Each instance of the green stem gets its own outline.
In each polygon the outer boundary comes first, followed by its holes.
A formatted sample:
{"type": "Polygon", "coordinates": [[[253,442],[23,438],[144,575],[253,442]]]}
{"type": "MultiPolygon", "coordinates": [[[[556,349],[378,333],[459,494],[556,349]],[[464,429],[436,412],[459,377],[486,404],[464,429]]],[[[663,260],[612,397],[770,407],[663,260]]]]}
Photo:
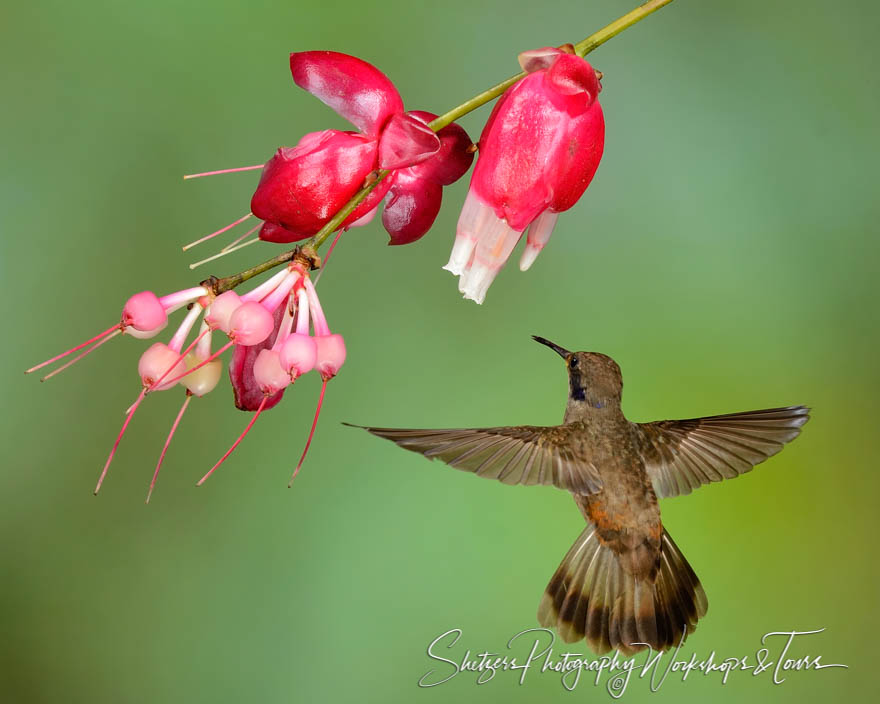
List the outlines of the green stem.
{"type": "MultiPolygon", "coordinates": [[[[245,271],[222,279],[213,278],[206,280],[215,282],[214,289],[228,290],[253,277],[291,260],[297,252],[310,245],[316,252],[332,233],[336,231],[349,216],[390,172],[384,170],[375,172],[375,179],[360,189],[344,207],[339,211],[311,238],[301,247],[294,248],[245,271]]],[[[673,1],[671,0],[649,0],[586,38],[574,46],[576,54],[583,57],[623,31],[673,1]]],[[[429,125],[435,132],[500,96],[509,88],[527,74],[521,72],[484,91],[433,120],[429,125]]]]}
{"type": "Polygon", "coordinates": [[[226,291],[231,290],[248,280],[287,262],[291,261],[297,252],[298,248],[293,249],[282,253],[242,272],[225,277],[219,278],[212,276],[199,283],[212,291],[214,295],[218,295],[226,291]]]}

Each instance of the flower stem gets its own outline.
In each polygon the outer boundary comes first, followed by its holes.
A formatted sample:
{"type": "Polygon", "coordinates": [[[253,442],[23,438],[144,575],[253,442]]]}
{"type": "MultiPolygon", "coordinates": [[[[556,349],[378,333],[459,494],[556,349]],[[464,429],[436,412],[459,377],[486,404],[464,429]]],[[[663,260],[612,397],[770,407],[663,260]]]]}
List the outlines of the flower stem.
{"type": "Polygon", "coordinates": [[[574,46],[576,54],[582,57],[591,52],[607,41],[616,36],[623,31],[671,2],[673,0],[649,0],[628,13],[594,33],[574,46]]]}
{"type": "MultiPolygon", "coordinates": [[[[220,279],[212,277],[201,284],[208,286],[217,294],[231,289],[253,277],[291,260],[295,255],[310,246],[316,252],[332,233],[336,231],[349,216],[390,172],[383,170],[375,173],[375,178],[357,192],[348,203],[327,222],[324,227],[303,245],[278,255],[241,273],[220,279]]],[[[649,0],[589,36],[574,46],[576,54],[583,57],[625,30],[673,0],[649,0]]],[[[521,72],[484,91],[436,118],[428,126],[435,132],[500,96],[509,88],[527,74],[521,72]]]]}

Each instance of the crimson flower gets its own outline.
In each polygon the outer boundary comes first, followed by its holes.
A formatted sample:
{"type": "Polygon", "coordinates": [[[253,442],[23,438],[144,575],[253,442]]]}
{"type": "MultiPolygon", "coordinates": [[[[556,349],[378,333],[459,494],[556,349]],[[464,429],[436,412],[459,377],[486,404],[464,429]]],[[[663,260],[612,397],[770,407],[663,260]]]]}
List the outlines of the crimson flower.
{"type": "Polygon", "coordinates": [[[458,223],[455,242],[446,269],[460,277],[459,289],[467,298],[482,304],[489,286],[528,227],[527,243],[520,262],[521,271],[528,269],[550,237],[559,213],[572,207],[590,183],[601,159],[604,145],[604,117],[597,99],[600,91],[599,75],[584,59],[560,49],[545,48],[520,54],[520,64],[529,74],[508,90],[497,103],[481,135],[479,155],[468,194],[458,223]]]}
{"type": "MultiPolygon", "coordinates": [[[[403,101],[391,81],[375,67],[353,56],[329,51],[310,51],[290,54],[291,73],[296,84],[314,95],[358,128],[360,132],[331,130],[306,134],[294,148],[283,147],[265,164],[260,181],[251,201],[251,212],[265,222],[260,231],[260,239],[275,242],[296,242],[314,235],[346,204],[377,170],[395,170],[394,174],[377,185],[341,225],[345,228],[366,223],[372,218],[383,197],[396,185],[397,202],[412,190],[408,185],[409,174],[396,178],[398,171],[430,160],[436,163],[427,170],[446,177],[443,183],[450,183],[460,177],[470,165],[470,140],[460,127],[451,125],[439,136],[428,127],[423,113],[404,113],[403,101]]],[[[431,193],[403,213],[403,204],[393,207],[386,226],[392,234],[392,245],[414,240],[430,227],[439,208],[439,194],[431,193]]],[[[440,186],[435,178],[426,178],[425,183],[440,186]]]]}

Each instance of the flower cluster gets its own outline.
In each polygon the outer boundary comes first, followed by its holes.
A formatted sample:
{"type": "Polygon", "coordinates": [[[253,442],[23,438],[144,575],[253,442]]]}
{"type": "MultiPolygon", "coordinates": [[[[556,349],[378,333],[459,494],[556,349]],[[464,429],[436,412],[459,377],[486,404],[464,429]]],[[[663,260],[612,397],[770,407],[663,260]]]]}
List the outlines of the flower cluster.
{"type": "Polygon", "coordinates": [[[259,238],[274,242],[295,242],[315,235],[356,193],[378,169],[392,171],[342,223],[342,228],[366,224],[372,220],[384,196],[394,189],[382,220],[391,237],[391,245],[412,242],[427,232],[440,209],[440,187],[458,180],[469,168],[473,157],[468,133],[454,123],[437,134],[426,124],[436,116],[421,112],[404,113],[403,101],[391,81],[375,67],[355,57],[328,51],[292,53],[289,62],[294,81],[356,126],[360,132],[331,130],[306,134],[294,148],[281,148],[264,166],[260,181],[251,201],[251,213],[264,221],[259,238]]]}
{"type": "Polygon", "coordinates": [[[310,275],[310,259],[300,256],[293,259],[283,270],[243,295],[230,289],[217,295],[205,285],[158,297],[148,290],[135,294],[124,305],[120,322],[87,341],[29,370],[35,371],[84,349],[80,354],[45,377],[51,376],[81,359],[119,333],[142,339],[154,338],[168,325],[168,315],[184,307],[189,309],[169,342],[154,342],[141,356],[137,365],[142,389],[128,411],[99,478],[95,492],[99,491],[118,447],[136,411],[150,393],[183,387],[185,400],[161,452],[148,493],[149,500],[170,442],[192,397],[201,397],[215,389],[221,377],[222,363],[218,358],[229,349],[233,349],[229,370],[236,406],[241,410],[255,412],[245,430],[220,459],[199,481],[199,486],[225,461],[249,431],[261,413],[277,405],[287,387],[309,371],[315,370],[322,378],[323,384],[310,436],[294,476],[301,466],[316,426],[327,382],[337,374],[345,361],[346,351],[343,336],[331,331],[310,275]],[[218,331],[228,340],[212,353],[212,336],[218,331]],[[198,334],[192,334],[198,324],[198,334]]]}
{"type": "MultiPolygon", "coordinates": [[[[192,397],[201,397],[216,388],[221,376],[220,355],[232,348],[229,371],[236,407],[254,414],[244,431],[198,483],[204,482],[243,440],[260,415],[280,402],[288,386],[313,369],[324,379],[310,434],[294,476],[301,466],[314,433],[327,383],[346,361],[343,336],[331,332],[309,272],[319,263],[311,244],[321,245],[329,230],[341,231],[370,222],[385,201],[381,219],[393,245],[412,243],[429,231],[441,207],[443,189],[468,172],[477,148],[462,128],[425,111],[405,111],[402,99],[391,81],[375,67],[355,57],[326,50],[290,54],[290,67],[294,82],[350,121],[357,131],[328,130],[306,134],[294,147],[282,147],[263,165],[223,170],[195,176],[261,169],[247,215],[184,248],[190,248],[256,216],[261,222],[210,260],[257,241],[288,243],[313,239],[289,253],[284,269],[244,294],[206,280],[202,285],[160,297],[148,291],[135,294],[125,304],[119,323],[28,372],[65,359],[45,380],[76,362],[121,333],[148,340],[166,328],[169,315],[185,307],[188,311],[169,341],[152,343],[138,361],[141,390],[128,412],[98,481],[97,493],[136,410],[150,393],[182,387],[186,397],[160,454],[150,487],[150,496],[171,440],[192,397]],[[212,336],[223,334],[227,340],[212,352],[212,336]],[[257,238],[236,247],[237,242],[259,230],[257,238]]],[[[447,268],[460,277],[460,292],[479,304],[525,230],[529,232],[519,267],[526,270],[549,239],[559,212],[572,207],[590,183],[603,152],[604,122],[598,99],[601,76],[569,46],[525,52],[519,58],[526,75],[501,97],[483,131],[479,144],[479,155],[447,268]]]]}

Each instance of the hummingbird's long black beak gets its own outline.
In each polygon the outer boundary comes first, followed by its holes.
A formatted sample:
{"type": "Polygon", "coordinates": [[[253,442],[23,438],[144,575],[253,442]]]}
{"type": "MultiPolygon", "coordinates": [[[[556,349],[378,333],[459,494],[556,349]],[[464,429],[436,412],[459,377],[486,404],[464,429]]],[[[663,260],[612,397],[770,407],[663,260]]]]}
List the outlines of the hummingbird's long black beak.
{"type": "Polygon", "coordinates": [[[532,338],[533,340],[550,348],[558,354],[565,359],[569,357],[571,353],[567,350],[552,342],[542,337],[533,335],[532,338]]]}

